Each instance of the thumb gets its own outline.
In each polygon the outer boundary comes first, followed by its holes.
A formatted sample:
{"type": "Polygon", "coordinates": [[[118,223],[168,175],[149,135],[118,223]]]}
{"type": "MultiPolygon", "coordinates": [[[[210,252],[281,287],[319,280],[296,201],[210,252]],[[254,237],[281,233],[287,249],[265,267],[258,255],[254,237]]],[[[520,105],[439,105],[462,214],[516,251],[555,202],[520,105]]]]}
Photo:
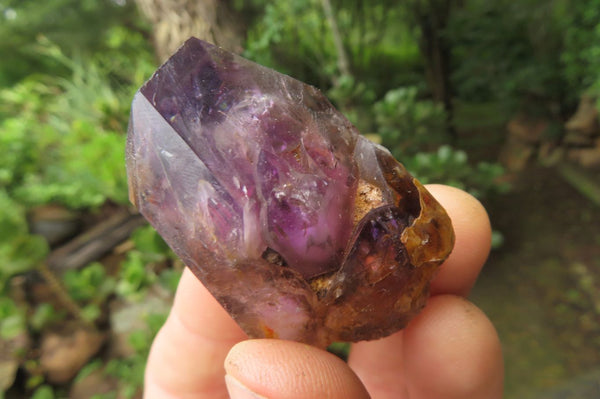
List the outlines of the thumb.
{"type": "Polygon", "coordinates": [[[290,341],[262,339],[240,342],[231,349],[225,361],[226,383],[231,399],[254,399],[271,398],[284,399],[317,398],[346,399],[368,399],[369,395],[359,379],[343,361],[330,353],[308,345],[290,341]]]}

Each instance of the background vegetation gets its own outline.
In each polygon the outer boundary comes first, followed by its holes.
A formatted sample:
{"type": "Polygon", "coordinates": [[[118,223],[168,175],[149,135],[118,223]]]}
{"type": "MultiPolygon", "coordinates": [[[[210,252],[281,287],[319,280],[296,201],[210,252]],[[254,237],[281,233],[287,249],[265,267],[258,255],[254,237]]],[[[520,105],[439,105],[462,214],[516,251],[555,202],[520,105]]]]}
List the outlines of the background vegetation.
{"type": "MultiPolygon", "coordinates": [[[[105,336],[111,335],[113,305],[146,303],[152,292],[173,293],[182,267],[152,229],[142,226],[121,246],[91,263],[64,271],[47,261],[49,255],[82,228],[89,228],[128,207],[124,155],[129,106],[134,93],[158,65],[152,27],[130,0],[0,0],[0,79],[0,323],[0,362],[8,371],[0,380],[0,391],[11,397],[31,396],[37,398],[64,397],[77,382],[98,371],[113,382],[102,397],[132,397],[139,393],[145,359],[152,337],[164,319],[165,312],[146,312],[141,327],[127,331],[129,356],[115,355],[106,350],[93,354],[74,380],[58,381],[51,378],[39,354],[47,335],[59,331],[71,335],[81,326],[105,336]],[[71,233],[40,233],[40,223],[58,220],[59,230],[78,225],[71,233]]],[[[572,115],[582,94],[597,95],[600,90],[600,0],[530,0],[518,1],[451,0],[371,1],[322,0],[223,1],[245,29],[239,38],[244,56],[320,87],[360,130],[389,148],[421,181],[448,183],[468,190],[483,199],[498,196],[510,189],[504,169],[497,160],[499,144],[505,140],[504,125],[516,113],[527,113],[560,127],[572,115]]],[[[550,132],[553,142],[560,143],[566,133],[559,128],[550,132]]],[[[112,341],[106,338],[102,344],[111,347],[112,341]]],[[[234,19],[215,22],[225,25],[234,19]]]]}

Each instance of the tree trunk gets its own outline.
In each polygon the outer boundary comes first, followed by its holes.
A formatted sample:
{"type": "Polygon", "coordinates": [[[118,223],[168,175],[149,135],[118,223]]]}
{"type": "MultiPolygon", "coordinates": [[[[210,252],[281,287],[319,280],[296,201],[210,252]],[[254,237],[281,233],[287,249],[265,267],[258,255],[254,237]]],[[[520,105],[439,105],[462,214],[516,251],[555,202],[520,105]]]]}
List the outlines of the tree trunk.
{"type": "MultiPolygon", "coordinates": [[[[337,64],[339,72],[342,76],[349,76],[351,75],[349,63],[347,54],[345,49],[337,23],[336,19],[330,0],[321,0],[322,5],[326,18],[329,23],[337,53],[337,64]]],[[[333,83],[337,85],[337,81],[333,83]]]]}
{"type": "Polygon", "coordinates": [[[434,100],[442,103],[447,114],[447,130],[454,141],[458,137],[453,122],[453,100],[454,91],[450,80],[451,66],[451,54],[449,46],[443,35],[448,23],[453,3],[453,0],[416,0],[413,9],[414,15],[421,33],[419,44],[421,52],[425,60],[426,78],[434,100]]]}
{"type": "Polygon", "coordinates": [[[139,8],[153,25],[153,30],[155,46],[158,57],[162,61],[166,60],[181,44],[192,35],[208,42],[213,43],[233,52],[240,53],[242,49],[242,43],[244,32],[243,25],[238,17],[229,6],[229,2],[224,0],[135,0],[139,8]]]}

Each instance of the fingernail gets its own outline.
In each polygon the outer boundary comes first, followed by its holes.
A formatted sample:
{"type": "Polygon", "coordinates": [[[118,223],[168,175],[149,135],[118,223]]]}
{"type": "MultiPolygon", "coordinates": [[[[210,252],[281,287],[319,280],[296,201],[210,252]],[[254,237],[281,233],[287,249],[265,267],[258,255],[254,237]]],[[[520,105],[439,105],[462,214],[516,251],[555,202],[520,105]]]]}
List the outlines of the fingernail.
{"type": "Polygon", "coordinates": [[[229,375],[225,375],[225,380],[227,388],[229,394],[231,399],[267,399],[266,397],[257,394],[249,389],[235,378],[229,375]]]}

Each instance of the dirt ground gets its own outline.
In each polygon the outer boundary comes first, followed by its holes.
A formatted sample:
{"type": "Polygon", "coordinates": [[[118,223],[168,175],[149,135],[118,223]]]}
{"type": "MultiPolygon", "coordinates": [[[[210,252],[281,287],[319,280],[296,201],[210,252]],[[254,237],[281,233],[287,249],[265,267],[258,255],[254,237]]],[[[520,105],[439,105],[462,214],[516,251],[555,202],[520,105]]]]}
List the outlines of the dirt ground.
{"type": "Polygon", "coordinates": [[[486,312],[498,330],[503,345],[506,373],[506,398],[600,398],[600,209],[563,180],[554,169],[533,167],[518,178],[511,193],[486,201],[494,229],[504,234],[504,244],[492,253],[471,295],[471,299],[486,312]]]}

